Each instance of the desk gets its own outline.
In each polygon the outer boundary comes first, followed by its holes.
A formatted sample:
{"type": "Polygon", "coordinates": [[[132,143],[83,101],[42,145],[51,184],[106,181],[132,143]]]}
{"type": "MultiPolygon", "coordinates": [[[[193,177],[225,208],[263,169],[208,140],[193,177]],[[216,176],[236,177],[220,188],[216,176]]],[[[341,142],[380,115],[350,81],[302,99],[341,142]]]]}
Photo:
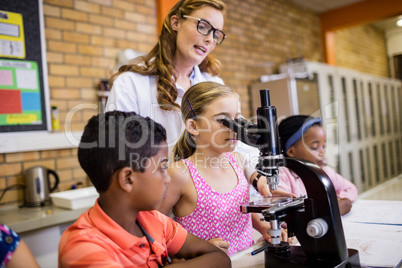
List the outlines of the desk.
{"type": "MultiPolygon", "coordinates": [[[[352,212],[342,217],[342,223],[348,248],[353,248],[359,250],[359,256],[362,267],[400,267],[402,258],[402,201],[359,200],[354,203],[352,212]]],[[[264,251],[255,255],[250,255],[252,251],[264,245],[261,242],[247,249],[232,255],[232,267],[237,268],[247,267],[252,268],[264,268],[264,251]]]]}
{"type": "MultiPolygon", "coordinates": [[[[347,247],[359,250],[359,256],[362,267],[402,267],[402,201],[376,200],[367,200],[373,197],[383,196],[384,191],[396,190],[400,200],[402,197],[402,193],[399,189],[402,184],[402,175],[379,187],[359,196],[358,200],[354,203],[351,212],[342,217],[342,221],[347,247]]],[[[241,268],[245,267],[252,268],[264,268],[264,252],[252,256],[250,252],[264,245],[259,243],[247,249],[232,255],[231,258],[233,268],[241,268]]]]}
{"type": "Polygon", "coordinates": [[[0,210],[0,214],[1,222],[5,224],[18,233],[22,233],[31,231],[35,231],[40,229],[62,224],[69,222],[74,221],[84,212],[89,208],[89,207],[75,210],[70,210],[62,208],[57,207],[53,205],[38,207],[31,207],[15,208],[4,210],[0,210]]]}
{"type": "Polygon", "coordinates": [[[4,210],[0,210],[0,221],[19,233],[34,255],[37,261],[42,268],[53,268],[57,266],[58,248],[58,243],[63,231],[77,219],[88,208],[84,208],[75,210],[69,210],[50,205],[51,206],[37,207],[32,207],[16,208],[4,210]]]}
{"type": "Polygon", "coordinates": [[[254,267],[256,268],[259,267],[264,267],[264,252],[261,252],[255,255],[251,255],[251,252],[265,245],[265,242],[260,242],[246,249],[241,251],[234,254],[230,257],[232,261],[232,268],[254,267]]]}
{"type": "Polygon", "coordinates": [[[353,248],[358,250],[360,259],[362,266],[385,267],[397,267],[398,263],[401,264],[402,256],[402,201],[370,200],[357,200],[353,205],[352,211],[346,215],[342,217],[342,223],[348,248],[353,248]]]}

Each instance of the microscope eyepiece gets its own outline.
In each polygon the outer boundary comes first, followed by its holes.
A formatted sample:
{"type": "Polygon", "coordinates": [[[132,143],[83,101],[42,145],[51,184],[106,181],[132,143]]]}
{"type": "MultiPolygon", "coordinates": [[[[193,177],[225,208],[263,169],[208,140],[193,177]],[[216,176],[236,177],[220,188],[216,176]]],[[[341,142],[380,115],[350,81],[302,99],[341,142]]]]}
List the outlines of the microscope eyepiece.
{"type": "Polygon", "coordinates": [[[266,107],[271,106],[270,103],[270,99],[269,90],[267,89],[262,89],[264,90],[260,90],[260,95],[261,107],[266,107]]]}

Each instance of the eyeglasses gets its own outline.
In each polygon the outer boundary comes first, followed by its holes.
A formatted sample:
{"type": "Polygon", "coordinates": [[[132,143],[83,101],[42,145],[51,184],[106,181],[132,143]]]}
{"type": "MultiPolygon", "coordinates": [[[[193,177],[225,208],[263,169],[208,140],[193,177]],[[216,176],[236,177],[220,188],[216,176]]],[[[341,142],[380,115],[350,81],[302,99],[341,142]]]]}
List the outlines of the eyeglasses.
{"type": "Polygon", "coordinates": [[[213,27],[209,22],[203,19],[191,16],[185,15],[182,16],[185,18],[193,19],[198,21],[197,27],[197,31],[201,34],[205,36],[209,35],[211,32],[212,30],[213,32],[213,41],[218,45],[219,45],[223,42],[226,37],[225,33],[222,31],[213,27]]]}

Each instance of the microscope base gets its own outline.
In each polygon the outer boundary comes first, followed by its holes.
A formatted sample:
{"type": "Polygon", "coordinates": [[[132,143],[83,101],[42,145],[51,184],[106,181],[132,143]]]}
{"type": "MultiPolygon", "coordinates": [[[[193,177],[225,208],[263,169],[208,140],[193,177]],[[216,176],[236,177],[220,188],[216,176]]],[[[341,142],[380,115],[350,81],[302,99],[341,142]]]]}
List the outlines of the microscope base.
{"type": "Polygon", "coordinates": [[[349,257],[345,260],[339,263],[332,261],[322,260],[308,259],[300,246],[290,246],[290,255],[286,257],[275,255],[271,253],[266,249],[264,253],[265,253],[265,268],[273,268],[277,267],[286,268],[360,268],[360,262],[359,258],[358,251],[354,249],[348,249],[349,257]]]}

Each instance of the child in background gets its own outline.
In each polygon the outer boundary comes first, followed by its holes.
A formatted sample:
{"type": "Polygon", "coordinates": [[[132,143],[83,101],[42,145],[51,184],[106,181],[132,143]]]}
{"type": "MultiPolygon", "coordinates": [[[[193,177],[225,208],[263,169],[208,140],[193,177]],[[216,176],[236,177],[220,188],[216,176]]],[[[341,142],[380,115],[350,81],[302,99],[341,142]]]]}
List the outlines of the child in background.
{"type": "MultiPolygon", "coordinates": [[[[341,215],[348,213],[351,209],[352,203],[356,200],[358,193],[357,189],[354,184],[344,178],[333,169],[326,165],[325,155],[326,137],[324,129],[321,125],[321,119],[303,115],[291,116],[281,121],[278,127],[280,138],[281,146],[284,156],[294,157],[304,159],[312,162],[320,167],[328,176],[332,182],[336,192],[341,215]]],[[[280,176],[278,189],[298,195],[307,195],[306,189],[301,179],[293,172],[287,168],[281,166],[280,171],[280,176]]]]}
{"type": "MultiPolygon", "coordinates": [[[[246,178],[243,172],[243,159],[241,154],[233,152],[237,144],[236,133],[223,125],[221,120],[228,116],[233,120],[241,117],[239,100],[239,96],[227,86],[213,82],[203,82],[193,86],[187,90],[182,99],[181,109],[186,128],[173,150],[173,155],[177,161],[170,165],[168,171],[172,179],[167,196],[158,210],[166,214],[172,209],[176,220],[190,232],[214,244],[230,255],[248,247],[254,243],[252,229],[253,225],[262,235],[265,239],[269,240],[268,230],[270,226],[268,222],[260,221],[260,217],[253,213],[244,215],[240,210],[240,206],[249,202],[249,183],[252,183],[256,176],[256,171],[251,178],[246,178]]],[[[257,185],[259,192],[264,196],[270,195],[266,180],[259,179],[257,185]]],[[[285,232],[282,239],[287,239],[285,232]]]]}
{"type": "Polygon", "coordinates": [[[129,113],[114,111],[92,117],[86,126],[78,150],[78,158],[81,166],[87,174],[100,195],[94,206],[82,214],[75,223],[64,232],[59,243],[59,267],[161,267],[168,264],[172,267],[230,267],[231,263],[227,255],[209,243],[189,233],[170,218],[156,211],[166,194],[170,178],[167,172],[168,153],[165,128],[149,118],[143,118],[133,112],[129,113]],[[175,257],[172,263],[170,257],[175,257]]]}
{"type": "Polygon", "coordinates": [[[18,268],[22,267],[29,268],[38,268],[40,267],[36,261],[30,250],[26,244],[21,238],[19,234],[18,234],[6,225],[0,223],[0,267],[13,268],[18,268]]]}

